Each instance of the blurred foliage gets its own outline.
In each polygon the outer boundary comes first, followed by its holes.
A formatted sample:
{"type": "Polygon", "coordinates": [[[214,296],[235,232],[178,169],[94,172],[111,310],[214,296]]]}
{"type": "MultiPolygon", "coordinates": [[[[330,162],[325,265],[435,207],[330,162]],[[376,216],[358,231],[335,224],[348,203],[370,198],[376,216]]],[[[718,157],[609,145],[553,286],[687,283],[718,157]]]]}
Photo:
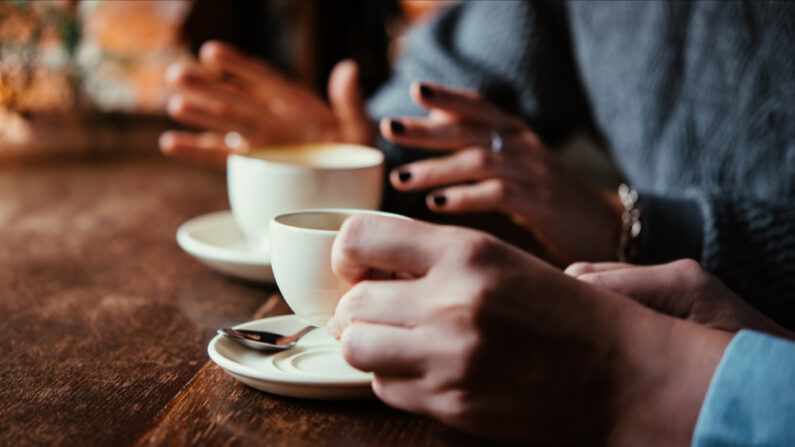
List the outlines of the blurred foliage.
{"type": "Polygon", "coordinates": [[[69,108],[75,106],[77,82],[75,56],[80,37],[80,28],[76,19],[74,1],[42,1],[14,0],[0,2],[0,107],[23,112],[69,108]]]}

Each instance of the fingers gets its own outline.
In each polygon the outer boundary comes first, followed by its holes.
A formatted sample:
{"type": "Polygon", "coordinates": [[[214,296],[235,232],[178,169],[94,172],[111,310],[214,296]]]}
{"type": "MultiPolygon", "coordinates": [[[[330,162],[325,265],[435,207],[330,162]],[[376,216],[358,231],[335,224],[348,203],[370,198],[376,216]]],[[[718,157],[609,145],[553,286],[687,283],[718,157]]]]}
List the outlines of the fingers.
{"type": "Polygon", "coordinates": [[[355,322],[364,322],[409,327],[413,327],[423,318],[422,303],[418,302],[414,298],[419,292],[414,281],[362,281],[352,287],[340,300],[333,316],[334,330],[337,334],[342,333],[346,327],[355,322]]]}
{"type": "MultiPolygon", "coordinates": [[[[646,306],[666,314],[681,318],[691,318],[698,302],[708,302],[710,289],[714,288],[714,280],[695,260],[685,259],[662,265],[628,268],[583,274],[577,279],[602,287],[607,288],[637,301],[646,306]]],[[[708,322],[713,316],[708,313],[694,318],[703,323],[708,322]]]]}
{"type": "Polygon", "coordinates": [[[584,274],[604,272],[623,269],[630,269],[637,268],[637,266],[631,264],[615,262],[600,262],[596,263],[584,262],[575,262],[567,267],[563,273],[576,278],[584,274]]]}
{"type": "Polygon", "coordinates": [[[422,222],[368,214],[360,214],[348,218],[344,223],[332,246],[332,268],[337,275],[349,283],[354,283],[364,278],[371,269],[387,271],[401,271],[420,276],[424,275],[444,251],[444,229],[435,225],[422,222]]]}
{"type": "Polygon", "coordinates": [[[189,132],[173,131],[163,132],[159,140],[159,145],[162,152],[167,155],[174,158],[211,166],[221,167],[225,166],[228,155],[234,151],[224,144],[224,137],[219,134],[210,132],[201,134],[196,134],[189,132]]]}
{"type": "Polygon", "coordinates": [[[357,322],[346,327],[341,336],[342,352],[346,361],[352,366],[363,371],[371,371],[381,375],[389,375],[408,376],[421,374],[424,366],[424,353],[422,340],[417,339],[418,335],[410,329],[401,327],[357,322]]]}
{"type": "Polygon", "coordinates": [[[509,212],[519,187],[514,183],[500,179],[488,179],[472,185],[455,186],[438,190],[429,194],[426,200],[427,206],[433,211],[441,213],[460,213],[502,211],[509,212]]]}
{"type": "Polygon", "coordinates": [[[200,67],[195,67],[182,64],[176,64],[171,66],[167,72],[168,81],[179,93],[174,94],[167,103],[167,113],[175,120],[194,127],[225,132],[233,130],[242,133],[249,139],[264,140],[270,135],[276,135],[277,131],[271,123],[268,108],[258,103],[256,99],[225,82],[213,77],[200,67]]]}
{"type": "Polygon", "coordinates": [[[629,269],[623,269],[586,273],[576,276],[580,280],[612,290],[623,295],[632,297],[642,302],[647,302],[651,295],[656,295],[661,286],[670,293],[676,286],[676,277],[670,275],[664,270],[660,271],[658,266],[651,267],[640,267],[629,269]]]}
{"type": "Polygon", "coordinates": [[[176,94],[169,99],[166,107],[168,115],[177,121],[196,128],[215,130],[222,132],[228,131],[234,129],[234,123],[230,121],[228,117],[223,114],[221,107],[195,98],[180,94],[176,94]]]}
{"type": "Polygon", "coordinates": [[[422,379],[380,375],[376,375],[373,380],[372,385],[373,390],[377,397],[385,403],[393,407],[417,414],[427,414],[425,403],[429,395],[425,390],[422,379]]]}
{"type": "MultiPolygon", "coordinates": [[[[166,80],[172,88],[189,95],[202,97],[207,101],[211,100],[220,106],[221,110],[216,110],[216,114],[227,114],[238,109],[250,109],[253,99],[240,90],[214,76],[199,66],[180,63],[170,65],[166,73],[166,80]]],[[[246,110],[251,114],[252,110],[246,110]]]]}
{"type": "Polygon", "coordinates": [[[449,156],[429,159],[403,166],[390,172],[390,180],[395,189],[407,191],[426,189],[451,184],[485,179],[494,176],[493,168],[492,155],[484,150],[475,148],[459,151],[449,156]]]}
{"type": "Polygon", "coordinates": [[[374,131],[369,117],[366,112],[363,98],[358,85],[359,79],[359,71],[358,66],[353,60],[345,60],[338,63],[331,72],[328,84],[328,92],[332,110],[340,126],[340,131],[343,141],[361,144],[372,144],[374,131]]]}
{"type": "Polygon", "coordinates": [[[519,180],[532,176],[532,168],[526,167],[522,161],[509,159],[485,150],[477,148],[469,148],[454,153],[448,156],[429,159],[402,166],[390,172],[390,181],[396,189],[406,191],[428,189],[452,184],[482,180],[494,177],[519,180]]]}
{"type": "Polygon", "coordinates": [[[710,278],[703,270],[697,262],[692,260],[679,260],[668,264],[660,265],[617,269],[583,274],[577,277],[583,281],[612,290],[622,295],[627,296],[647,306],[667,314],[680,317],[686,317],[691,310],[695,300],[699,298],[698,293],[692,293],[688,291],[699,290],[699,285],[710,278]]]}
{"type": "Polygon", "coordinates": [[[466,120],[482,123],[486,127],[506,130],[515,128],[518,123],[516,119],[508,115],[495,105],[481,97],[477,92],[466,90],[457,90],[426,82],[414,82],[410,87],[410,93],[415,102],[429,109],[438,109],[466,120]]]}
{"type": "Polygon", "coordinates": [[[382,119],[379,125],[381,134],[387,139],[398,144],[434,150],[449,150],[472,146],[489,147],[491,143],[491,133],[487,128],[448,120],[437,120],[422,118],[403,117],[390,119],[386,118],[382,119]]]}
{"type": "Polygon", "coordinates": [[[277,71],[261,60],[246,55],[230,45],[217,41],[209,41],[201,46],[199,58],[203,65],[219,74],[231,74],[245,81],[251,82],[263,88],[276,92],[282,89],[291,87],[290,82],[277,71]]]}

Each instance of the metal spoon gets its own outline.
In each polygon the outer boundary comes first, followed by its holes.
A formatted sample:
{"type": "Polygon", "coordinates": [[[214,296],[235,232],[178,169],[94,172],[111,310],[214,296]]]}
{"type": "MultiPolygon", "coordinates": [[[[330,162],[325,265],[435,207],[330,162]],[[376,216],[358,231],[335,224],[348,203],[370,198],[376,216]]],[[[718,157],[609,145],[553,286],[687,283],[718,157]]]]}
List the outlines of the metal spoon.
{"type": "Polygon", "coordinates": [[[294,334],[287,336],[269,332],[230,328],[219,329],[217,333],[225,336],[250,348],[261,351],[266,351],[285,350],[294,347],[299,339],[317,327],[313,326],[307,326],[294,334]]]}

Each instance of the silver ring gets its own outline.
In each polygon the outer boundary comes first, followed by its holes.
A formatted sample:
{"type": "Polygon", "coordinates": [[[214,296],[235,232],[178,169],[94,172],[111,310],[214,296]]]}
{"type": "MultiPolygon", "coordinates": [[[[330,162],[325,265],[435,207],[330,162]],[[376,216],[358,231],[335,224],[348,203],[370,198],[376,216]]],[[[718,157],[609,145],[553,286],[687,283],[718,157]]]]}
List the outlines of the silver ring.
{"type": "Polygon", "coordinates": [[[492,130],[491,135],[491,144],[490,148],[492,152],[498,154],[503,151],[504,143],[502,136],[498,130],[492,130]]]}

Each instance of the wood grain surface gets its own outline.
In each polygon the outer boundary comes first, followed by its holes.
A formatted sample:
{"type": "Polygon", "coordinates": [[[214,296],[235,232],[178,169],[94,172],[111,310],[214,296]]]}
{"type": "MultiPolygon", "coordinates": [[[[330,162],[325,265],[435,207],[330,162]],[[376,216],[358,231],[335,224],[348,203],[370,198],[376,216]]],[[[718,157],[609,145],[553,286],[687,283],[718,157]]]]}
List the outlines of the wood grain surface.
{"type": "MultiPolygon", "coordinates": [[[[225,374],[221,368],[208,361],[204,367],[164,412],[158,424],[139,441],[139,445],[153,446],[162,445],[191,445],[197,443],[228,446],[262,445],[273,446],[450,446],[495,445],[443,425],[431,419],[419,417],[390,408],[375,399],[356,401],[314,401],[269,395],[244,385],[225,374]]],[[[261,318],[289,313],[289,309],[278,294],[274,294],[253,317],[261,318]]]]}
{"type": "Polygon", "coordinates": [[[319,402],[276,397],[241,385],[208,360],[206,346],[216,329],[261,316],[288,312],[283,302],[265,301],[275,290],[232,280],[209,271],[180,250],[174,238],[177,227],[189,218],[228,207],[223,174],[176,164],[155,154],[117,157],[87,157],[0,165],[0,389],[0,445],[471,445],[483,442],[431,420],[392,410],[375,400],[354,402],[319,402]]]}

